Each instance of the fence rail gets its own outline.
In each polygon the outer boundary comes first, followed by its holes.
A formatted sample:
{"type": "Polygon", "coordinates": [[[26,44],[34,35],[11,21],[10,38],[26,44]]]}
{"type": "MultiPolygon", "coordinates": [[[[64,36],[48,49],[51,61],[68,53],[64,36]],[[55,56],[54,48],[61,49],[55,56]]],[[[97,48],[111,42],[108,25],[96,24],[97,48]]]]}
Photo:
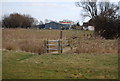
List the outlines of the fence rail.
{"type": "Polygon", "coordinates": [[[49,42],[58,42],[60,40],[46,40],[49,42]]]}
{"type": "Polygon", "coordinates": [[[60,49],[49,48],[46,50],[58,50],[60,49]]]}
{"type": "Polygon", "coordinates": [[[58,46],[58,44],[47,44],[47,46],[58,46]]]}
{"type": "Polygon", "coordinates": [[[44,42],[46,53],[49,53],[51,51],[58,51],[58,53],[62,53],[62,41],[60,40],[45,40],[44,42]]]}

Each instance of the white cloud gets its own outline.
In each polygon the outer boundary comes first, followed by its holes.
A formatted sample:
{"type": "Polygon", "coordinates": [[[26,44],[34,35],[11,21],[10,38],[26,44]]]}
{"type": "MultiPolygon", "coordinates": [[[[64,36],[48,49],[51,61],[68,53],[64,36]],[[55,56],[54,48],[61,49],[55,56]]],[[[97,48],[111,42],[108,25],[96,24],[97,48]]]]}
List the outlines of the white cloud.
{"type": "Polygon", "coordinates": [[[29,14],[34,17],[41,20],[48,19],[56,20],[69,19],[73,20],[77,20],[79,19],[78,15],[79,17],[79,12],[80,12],[78,8],[78,7],[75,6],[74,2],[26,2],[18,3],[20,2],[11,3],[7,2],[9,3],[4,3],[3,15],[4,14],[9,14],[15,12],[23,14],[29,14]]]}
{"type": "MultiPolygon", "coordinates": [[[[72,2],[81,1],[83,0],[2,0],[2,2],[72,2]]],[[[116,2],[120,1],[120,0],[109,0],[115,2],[116,2]]],[[[107,0],[99,0],[102,1],[109,1],[107,0]]]]}
{"type": "Polygon", "coordinates": [[[36,3],[38,2],[32,2],[34,3],[29,3],[23,4],[29,6],[41,8],[39,7],[49,8],[47,9],[52,8],[57,8],[55,9],[60,8],[65,8],[74,9],[78,7],[76,7],[74,2],[70,3],[72,2],[68,3],[60,2],[40,2],[36,3]]]}
{"type": "Polygon", "coordinates": [[[2,2],[73,2],[78,1],[80,0],[5,0],[2,2]]]}

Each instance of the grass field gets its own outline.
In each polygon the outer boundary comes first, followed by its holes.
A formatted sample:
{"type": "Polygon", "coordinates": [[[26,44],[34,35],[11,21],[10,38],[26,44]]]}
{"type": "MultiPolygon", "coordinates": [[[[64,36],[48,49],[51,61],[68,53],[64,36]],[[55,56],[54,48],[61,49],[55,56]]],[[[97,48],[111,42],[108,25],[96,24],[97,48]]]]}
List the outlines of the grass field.
{"type": "Polygon", "coordinates": [[[26,29],[3,29],[2,32],[2,38],[3,36],[2,42],[3,46],[2,44],[3,49],[5,49],[2,54],[3,56],[2,64],[3,68],[2,70],[3,72],[2,77],[3,75],[3,79],[117,79],[118,77],[118,52],[117,39],[111,40],[107,40],[99,38],[93,38],[86,35],[93,34],[93,32],[91,31],[71,30],[63,30],[63,39],[67,38],[68,39],[72,37],[72,36],[76,36],[79,40],[79,42],[77,46],[74,50],[70,50],[61,54],[45,54],[44,51],[44,40],[48,39],[53,40],[59,39],[60,37],[60,31],[58,30],[46,30],[26,29]]]}
{"type": "Polygon", "coordinates": [[[3,79],[117,79],[118,77],[118,58],[117,54],[84,54],[86,53],[78,54],[47,54],[39,55],[28,53],[19,52],[9,51],[3,51],[2,56],[3,54],[3,73],[2,75],[3,79]]]}

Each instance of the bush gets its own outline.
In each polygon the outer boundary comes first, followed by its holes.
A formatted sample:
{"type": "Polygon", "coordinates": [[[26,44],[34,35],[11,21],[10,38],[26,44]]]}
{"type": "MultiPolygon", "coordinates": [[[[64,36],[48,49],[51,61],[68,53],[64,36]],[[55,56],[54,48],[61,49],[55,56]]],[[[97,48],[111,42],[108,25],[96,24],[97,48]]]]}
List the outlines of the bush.
{"type": "Polygon", "coordinates": [[[4,16],[2,22],[3,22],[2,25],[7,28],[20,28],[18,27],[22,28],[26,28],[30,27],[35,23],[35,19],[33,18],[29,15],[24,15],[16,13],[14,13],[7,16],[4,16]]]}
{"type": "Polygon", "coordinates": [[[108,39],[112,39],[120,37],[120,27],[119,29],[120,25],[120,21],[117,19],[118,20],[110,18],[109,18],[102,16],[97,16],[96,18],[91,21],[95,27],[95,35],[99,35],[104,38],[108,39]]]}
{"type": "Polygon", "coordinates": [[[20,50],[27,52],[37,53],[40,54],[44,53],[44,48],[42,43],[38,41],[32,40],[23,40],[25,41],[21,41],[19,44],[20,46],[20,50]]]}

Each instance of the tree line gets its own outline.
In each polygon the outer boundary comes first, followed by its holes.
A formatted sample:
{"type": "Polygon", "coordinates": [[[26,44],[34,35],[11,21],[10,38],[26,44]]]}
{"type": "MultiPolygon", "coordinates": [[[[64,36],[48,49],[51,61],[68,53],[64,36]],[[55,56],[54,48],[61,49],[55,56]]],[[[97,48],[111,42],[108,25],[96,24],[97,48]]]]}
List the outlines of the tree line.
{"type": "Polygon", "coordinates": [[[84,11],[82,15],[84,17],[88,17],[90,18],[89,23],[89,25],[91,25],[95,27],[95,35],[98,35],[103,37],[107,39],[111,39],[120,37],[120,21],[118,12],[119,8],[119,6],[115,4],[108,2],[98,2],[98,0],[83,0],[85,1],[77,2],[76,1],[76,6],[79,7],[81,7],[84,11]]]}
{"type": "Polygon", "coordinates": [[[24,15],[17,13],[11,13],[13,14],[3,16],[2,22],[2,26],[6,28],[29,28],[35,25],[36,23],[36,19],[32,17],[29,15],[24,15]]]}

